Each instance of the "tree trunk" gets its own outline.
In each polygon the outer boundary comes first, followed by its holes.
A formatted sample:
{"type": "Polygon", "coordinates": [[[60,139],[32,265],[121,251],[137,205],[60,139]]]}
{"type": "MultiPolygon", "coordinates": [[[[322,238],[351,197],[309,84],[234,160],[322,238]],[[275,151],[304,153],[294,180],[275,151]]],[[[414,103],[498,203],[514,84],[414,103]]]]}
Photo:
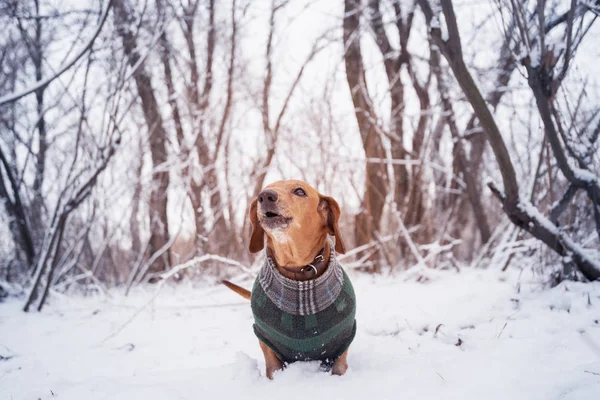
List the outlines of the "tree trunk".
{"type": "Polygon", "coordinates": [[[129,227],[132,244],[132,252],[131,265],[134,265],[136,260],[139,258],[140,260],[144,258],[142,254],[143,248],[140,236],[140,224],[138,220],[138,216],[141,203],[142,187],[142,173],[144,161],[143,160],[143,143],[140,136],[138,146],[139,151],[138,158],[138,164],[135,169],[135,175],[134,190],[132,198],[132,205],[129,223],[129,227]]]}
{"type": "MultiPolygon", "coordinates": [[[[150,252],[154,253],[160,251],[164,253],[150,266],[149,272],[158,272],[167,270],[169,266],[169,253],[167,246],[169,239],[169,234],[167,214],[167,192],[169,184],[169,171],[154,171],[149,207],[150,217],[150,252]]],[[[153,169],[163,167],[167,160],[167,153],[166,146],[167,136],[150,77],[143,64],[135,68],[134,77],[142,105],[142,109],[148,131],[153,169]]],[[[134,22],[127,0],[116,0],[113,9],[117,30],[122,40],[124,51],[129,63],[133,68],[139,62],[140,56],[138,52],[137,39],[131,29],[134,22]]]]}
{"type": "MultiPolygon", "coordinates": [[[[368,93],[361,51],[359,30],[360,24],[361,5],[359,0],[345,0],[345,5],[343,25],[343,34],[344,46],[347,50],[344,55],[347,80],[355,110],[355,114],[366,157],[381,159],[385,158],[385,151],[376,124],[377,119],[368,93]]],[[[367,160],[365,175],[365,190],[362,202],[362,209],[355,219],[355,231],[356,245],[361,246],[378,240],[380,224],[388,188],[387,187],[388,177],[386,165],[382,163],[374,163],[367,160]]],[[[381,272],[381,266],[376,253],[372,253],[366,260],[366,264],[370,265],[372,272],[381,272]]]]}
{"type": "MultiPolygon", "coordinates": [[[[204,86],[201,94],[199,88],[199,70],[194,35],[195,19],[198,8],[198,1],[194,1],[185,11],[185,26],[184,35],[190,59],[190,99],[195,139],[194,148],[198,157],[201,176],[197,179],[192,178],[190,184],[190,198],[193,207],[196,226],[196,250],[205,251],[209,234],[215,242],[221,242],[226,235],[227,228],[219,182],[215,165],[220,148],[216,147],[212,156],[207,142],[205,124],[213,83],[213,65],[216,42],[215,9],[215,0],[209,0],[208,7],[209,19],[206,48],[206,61],[204,86]],[[213,215],[214,219],[208,231],[206,215],[213,215]],[[205,209],[205,196],[208,196],[208,210],[205,209]]],[[[219,245],[214,250],[222,254],[223,247],[219,245]]]]}
{"type": "MultiPolygon", "coordinates": [[[[424,196],[426,192],[422,186],[423,168],[423,164],[418,164],[413,167],[412,171],[410,191],[408,198],[406,207],[405,224],[408,227],[416,226],[424,222],[425,210],[425,201],[424,196]]],[[[428,88],[423,86],[419,83],[410,63],[408,63],[407,67],[413,83],[413,87],[419,99],[420,109],[420,114],[417,126],[413,136],[413,153],[419,160],[424,161],[424,154],[425,150],[423,146],[425,139],[425,135],[429,120],[429,114],[430,102],[428,88]]],[[[420,243],[429,241],[427,230],[428,226],[423,226],[418,235],[418,240],[420,243]]]]}
{"type": "MultiPolygon", "coordinates": [[[[454,141],[454,158],[465,182],[467,195],[475,215],[475,222],[478,227],[480,234],[482,243],[486,243],[492,235],[490,230],[477,186],[476,178],[477,174],[471,170],[469,164],[463,144],[463,139],[460,137],[454,116],[453,106],[449,97],[449,92],[444,81],[440,65],[439,54],[437,50],[434,50],[432,56],[432,65],[435,72],[443,108],[447,115],[446,120],[454,141]]],[[[461,213],[458,218],[464,218],[464,213],[461,213]]],[[[461,230],[465,226],[460,226],[461,230]]]]}
{"type": "Polygon", "coordinates": [[[0,200],[4,205],[6,211],[9,218],[9,226],[16,248],[21,250],[24,254],[26,259],[28,268],[33,268],[35,256],[35,249],[25,210],[20,195],[15,177],[7,160],[0,147],[0,164],[4,170],[4,174],[0,171],[0,200]],[[4,175],[6,175],[13,195],[13,201],[10,197],[7,186],[4,181],[4,175]]]}
{"type": "MultiPolygon", "coordinates": [[[[35,91],[37,113],[37,122],[36,126],[38,135],[38,147],[35,161],[35,172],[33,186],[33,197],[31,205],[31,214],[33,239],[35,248],[39,248],[43,239],[45,222],[44,219],[44,211],[45,205],[43,192],[46,158],[46,153],[48,145],[46,136],[47,132],[45,118],[45,106],[44,101],[45,87],[42,87],[35,91]]],[[[34,0],[36,15],[34,37],[30,49],[30,53],[34,68],[36,82],[42,81],[43,75],[42,20],[40,16],[40,7],[39,0],[34,0]]]]}
{"type": "MultiPolygon", "coordinates": [[[[392,158],[396,160],[405,160],[407,153],[403,144],[404,134],[403,122],[404,118],[404,85],[401,78],[402,65],[408,62],[408,53],[404,46],[397,57],[393,57],[396,51],[392,46],[386,32],[381,13],[379,0],[369,0],[370,24],[375,36],[376,43],[383,59],[388,83],[391,103],[390,116],[390,137],[392,158]]],[[[393,168],[396,187],[394,195],[397,211],[403,211],[406,201],[409,196],[410,184],[407,166],[403,164],[395,164],[393,168]]],[[[401,46],[404,42],[404,38],[410,34],[403,28],[401,15],[397,15],[398,30],[401,46]]],[[[358,8],[356,17],[360,19],[360,8],[358,8]]],[[[360,35],[357,30],[355,35],[360,35]]],[[[360,3],[355,3],[360,7],[360,3]]]]}

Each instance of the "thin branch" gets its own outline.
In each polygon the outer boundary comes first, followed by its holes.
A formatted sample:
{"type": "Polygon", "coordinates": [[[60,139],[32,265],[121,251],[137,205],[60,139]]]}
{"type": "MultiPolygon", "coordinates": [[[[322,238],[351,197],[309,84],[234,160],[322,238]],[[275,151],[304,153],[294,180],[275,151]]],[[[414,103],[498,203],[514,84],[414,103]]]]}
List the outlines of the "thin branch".
{"type": "Polygon", "coordinates": [[[576,185],[570,184],[560,200],[553,206],[550,215],[550,220],[556,225],[558,225],[558,219],[565,210],[572,199],[579,189],[576,185]]]}
{"type": "Polygon", "coordinates": [[[45,87],[68,70],[91,48],[101,32],[101,31],[108,16],[109,12],[114,0],[109,0],[105,11],[101,18],[100,22],[92,37],[80,52],[70,61],[61,68],[53,75],[20,92],[7,95],[0,98],[0,106],[17,101],[21,98],[39,90],[45,87]]]}

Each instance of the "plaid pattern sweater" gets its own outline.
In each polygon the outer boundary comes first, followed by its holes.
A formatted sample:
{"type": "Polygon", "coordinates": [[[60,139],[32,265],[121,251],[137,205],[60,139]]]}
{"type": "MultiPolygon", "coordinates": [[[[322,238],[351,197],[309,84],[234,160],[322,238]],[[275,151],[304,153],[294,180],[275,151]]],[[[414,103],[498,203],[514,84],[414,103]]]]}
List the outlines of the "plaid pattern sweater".
{"type": "Polygon", "coordinates": [[[273,262],[268,258],[252,288],[251,305],[255,322],[253,331],[261,341],[274,351],[281,361],[288,363],[298,361],[319,360],[327,364],[331,364],[346,351],[354,338],[356,331],[355,311],[356,307],[355,294],[350,280],[337,261],[332,250],[327,273],[313,281],[298,282],[289,280],[281,275],[275,268],[273,262]],[[290,297],[291,282],[296,282],[296,303],[316,304],[316,307],[298,306],[294,309],[289,309],[289,302],[284,300],[290,297]],[[282,280],[284,284],[273,284],[273,279],[282,280]],[[316,287],[325,287],[328,289],[317,292],[316,287]],[[331,299],[331,291],[338,293],[331,299]],[[332,283],[339,279],[339,286],[332,283]],[[313,282],[309,288],[305,287],[309,282],[313,282]],[[314,281],[324,278],[320,283],[314,281]],[[323,281],[330,281],[326,285],[323,281]],[[269,273],[279,274],[274,276],[269,273]]]}

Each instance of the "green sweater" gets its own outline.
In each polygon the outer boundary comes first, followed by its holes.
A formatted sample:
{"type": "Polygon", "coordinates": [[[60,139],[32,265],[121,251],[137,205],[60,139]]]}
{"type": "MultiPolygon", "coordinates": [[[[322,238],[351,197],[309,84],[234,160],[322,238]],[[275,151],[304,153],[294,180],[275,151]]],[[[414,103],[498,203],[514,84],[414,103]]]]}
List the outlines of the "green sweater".
{"type": "Polygon", "coordinates": [[[258,279],[254,283],[251,299],[251,305],[255,321],[254,332],[259,339],[275,352],[282,362],[288,363],[299,361],[318,360],[328,363],[332,363],[346,351],[354,338],[356,331],[355,311],[356,307],[355,295],[351,282],[344,271],[344,283],[339,296],[329,307],[317,313],[303,316],[287,313],[278,308],[269,298],[264,291],[258,279]]]}

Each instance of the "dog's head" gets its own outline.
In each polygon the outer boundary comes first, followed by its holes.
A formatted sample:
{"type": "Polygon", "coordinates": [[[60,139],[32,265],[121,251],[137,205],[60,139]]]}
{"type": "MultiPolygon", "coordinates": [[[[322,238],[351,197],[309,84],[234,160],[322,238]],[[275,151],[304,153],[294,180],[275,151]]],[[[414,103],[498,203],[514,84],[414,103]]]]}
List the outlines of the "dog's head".
{"type": "Polygon", "coordinates": [[[331,197],[322,195],[316,190],[305,182],[296,180],[274,182],[266,187],[251,204],[249,212],[249,217],[252,224],[252,230],[249,248],[250,252],[255,253],[264,248],[264,234],[268,236],[270,240],[280,243],[288,242],[297,245],[325,238],[327,234],[335,236],[335,249],[337,253],[345,254],[345,247],[338,226],[341,211],[337,202],[331,197]]]}

